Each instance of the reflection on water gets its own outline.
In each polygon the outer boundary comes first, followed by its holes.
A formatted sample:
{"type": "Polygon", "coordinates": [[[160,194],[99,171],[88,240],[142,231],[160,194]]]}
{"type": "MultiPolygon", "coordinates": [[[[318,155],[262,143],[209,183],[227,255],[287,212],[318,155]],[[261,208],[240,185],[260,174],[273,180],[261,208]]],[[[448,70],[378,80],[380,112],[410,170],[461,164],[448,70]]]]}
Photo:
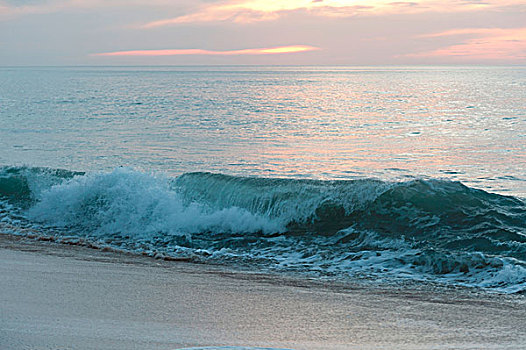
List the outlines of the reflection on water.
{"type": "Polygon", "coordinates": [[[387,179],[421,176],[449,178],[462,181],[469,185],[498,192],[526,196],[525,164],[526,110],[526,68],[425,68],[199,67],[137,68],[0,68],[0,165],[24,164],[81,170],[106,170],[121,165],[164,171],[174,175],[191,171],[209,171],[240,175],[322,178],[326,179],[368,177],[387,179]]]}

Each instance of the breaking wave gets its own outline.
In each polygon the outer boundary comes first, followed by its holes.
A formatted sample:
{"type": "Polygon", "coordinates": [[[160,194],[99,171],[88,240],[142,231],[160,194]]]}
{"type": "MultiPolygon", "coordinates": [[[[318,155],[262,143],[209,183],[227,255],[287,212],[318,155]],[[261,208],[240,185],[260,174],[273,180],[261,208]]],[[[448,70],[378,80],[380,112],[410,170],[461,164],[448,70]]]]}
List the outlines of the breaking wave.
{"type": "Polygon", "coordinates": [[[522,292],[526,290],[526,204],[522,199],[495,194],[468,187],[458,182],[419,179],[403,182],[388,182],[375,179],[332,181],[265,178],[249,178],[207,173],[187,173],[175,178],[140,172],[127,168],[118,168],[111,172],[84,173],[55,169],[20,167],[2,167],[0,171],[0,229],[5,232],[23,234],[28,228],[43,235],[54,235],[160,256],[191,259],[195,261],[246,265],[273,270],[312,273],[322,276],[374,278],[386,281],[403,279],[433,281],[486,288],[504,292],[522,292]]]}

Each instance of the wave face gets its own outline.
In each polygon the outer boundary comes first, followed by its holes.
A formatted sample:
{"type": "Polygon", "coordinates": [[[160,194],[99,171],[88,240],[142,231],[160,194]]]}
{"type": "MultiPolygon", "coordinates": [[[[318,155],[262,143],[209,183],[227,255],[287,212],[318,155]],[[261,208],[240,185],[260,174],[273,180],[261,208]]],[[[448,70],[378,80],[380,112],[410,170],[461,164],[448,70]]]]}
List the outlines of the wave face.
{"type": "Polygon", "coordinates": [[[526,290],[526,205],[523,200],[467,187],[460,183],[440,180],[415,180],[403,182],[386,182],[373,179],[330,181],[259,178],[247,178],[207,173],[189,173],[173,178],[120,168],[108,173],[81,173],[64,170],[22,167],[0,167],[0,228],[11,233],[37,232],[42,235],[53,235],[159,256],[191,259],[195,261],[244,265],[273,270],[305,273],[339,278],[360,277],[385,281],[418,280],[487,288],[503,292],[522,292],[526,290]]]}

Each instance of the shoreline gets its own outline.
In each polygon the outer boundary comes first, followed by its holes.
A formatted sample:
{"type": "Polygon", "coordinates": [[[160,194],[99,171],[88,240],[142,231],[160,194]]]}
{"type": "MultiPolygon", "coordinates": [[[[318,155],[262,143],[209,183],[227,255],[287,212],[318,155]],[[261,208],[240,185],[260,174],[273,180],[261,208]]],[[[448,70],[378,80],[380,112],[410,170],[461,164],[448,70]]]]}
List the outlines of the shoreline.
{"type": "Polygon", "coordinates": [[[49,242],[41,242],[18,236],[0,234],[0,265],[2,280],[0,287],[0,349],[46,349],[50,348],[95,349],[174,349],[195,346],[250,346],[299,349],[516,349],[526,346],[526,297],[469,292],[453,289],[433,290],[401,288],[392,289],[334,284],[290,277],[230,270],[224,267],[155,259],[138,255],[49,242]]]}

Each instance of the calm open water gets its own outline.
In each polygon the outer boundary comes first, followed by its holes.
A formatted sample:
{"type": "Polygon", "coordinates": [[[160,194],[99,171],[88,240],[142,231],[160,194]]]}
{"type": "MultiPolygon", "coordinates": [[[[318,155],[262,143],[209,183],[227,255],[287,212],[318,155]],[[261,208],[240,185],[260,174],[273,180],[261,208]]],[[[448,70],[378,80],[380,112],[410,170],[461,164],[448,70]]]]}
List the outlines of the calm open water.
{"type": "Polygon", "coordinates": [[[387,179],[421,176],[459,180],[470,186],[500,193],[526,196],[526,67],[483,67],[471,68],[449,67],[359,68],[331,67],[200,67],[45,68],[0,68],[0,164],[40,166],[78,170],[109,170],[119,165],[165,172],[173,175],[194,171],[207,171],[237,175],[329,179],[372,177],[387,179]]]}

